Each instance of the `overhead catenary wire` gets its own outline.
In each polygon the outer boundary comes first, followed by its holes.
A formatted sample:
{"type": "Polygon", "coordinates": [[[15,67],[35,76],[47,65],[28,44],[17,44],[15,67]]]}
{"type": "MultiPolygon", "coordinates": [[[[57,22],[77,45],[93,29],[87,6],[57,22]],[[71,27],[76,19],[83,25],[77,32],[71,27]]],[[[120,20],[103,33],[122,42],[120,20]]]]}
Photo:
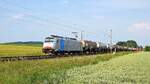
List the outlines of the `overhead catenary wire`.
{"type": "MultiPolygon", "coordinates": [[[[60,29],[64,31],[69,31],[67,30],[72,31],[63,27],[68,27],[66,25],[60,24],[53,22],[51,22],[47,19],[42,18],[34,16],[35,15],[31,15],[27,13],[21,13],[25,15],[26,15],[31,18],[34,19],[41,21],[47,24],[48,26],[48,24],[52,24],[58,26],[60,26],[60,29]]],[[[0,6],[0,8],[5,9],[6,12],[6,10],[10,12],[10,11],[15,13],[19,13],[19,12],[5,7],[0,6]]]]}
{"type": "MultiPolygon", "coordinates": [[[[76,27],[75,27],[72,25],[64,24],[52,21],[48,19],[43,18],[38,16],[33,15],[29,13],[23,13],[26,14],[29,16],[33,19],[40,20],[38,21],[43,21],[48,24],[53,24],[57,26],[60,26],[59,30],[60,29],[64,31],[68,31],[73,32],[71,31],[82,32],[84,29],[84,33],[89,33],[91,37],[92,36],[98,36],[94,34],[96,33],[90,32],[92,31],[88,32],[90,31],[85,31],[85,29],[81,28],[80,29],[76,27]]],[[[6,0],[2,0],[3,2],[14,6],[17,7],[24,9],[28,11],[33,12],[33,10],[22,6],[19,4],[11,3],[11,2],[6,0]]],[[[13,11],[13,10],[6,8],[3,7],[4,9],[7,9],[13,11]]],[[[2,7],[1,7],[1,8],[2,8],[2,7]]]]}
{"type": "MultiPolygon", "coordinates": [[[[80,29],[77,28],[71,25],[62,24],[62,23],[55,22],[48,19],[42,18],[38,16],[33,15],[29,13],[26,13],[26,14],[29,14],[29,16],[31,16],[42,21],[50,22],[50,24],[55,24],[55,25],[58,25],[62,27],[65,27],[68,30],[68,28],[70,28],[70,30],[74,30],[75,31],[80,29]],[[71,29],[72,28],[72,29],[71,29]]],[[[12,3],[6,0],[1,0],[6,3],[15,6],[15,7],[18,7],[27,10],[27,11],[33,12],[34,10],[31,9],[30,8],[27,8],[20,5],[19,4],[12,3]]]]}

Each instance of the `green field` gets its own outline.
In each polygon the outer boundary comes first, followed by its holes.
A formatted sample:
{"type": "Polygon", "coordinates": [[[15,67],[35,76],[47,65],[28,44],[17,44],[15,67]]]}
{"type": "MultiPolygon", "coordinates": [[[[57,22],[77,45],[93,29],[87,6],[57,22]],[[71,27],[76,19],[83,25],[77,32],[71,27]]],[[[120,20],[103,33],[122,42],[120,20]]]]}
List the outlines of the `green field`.
{"type": "Polygon", "coordinates": [[[122,83],[129,84],[150,84],[150,53],[148,52],[144,52],[140,53],[132,54],[125,56],[121,57],[104,62],[99,62],[98,64],[94,65],[90,65],[78,68],[71,69],[67,71],[67,80],[65,80],[64,84],[108,84],[124,84],[122,83]]]}
{"type": "Polygon", "coordinates": [[[31,56],[39,55],[43,55],[42,51],[42,47],[36,44],[31,46],[30,47],[30,43],[29,45],[25,44],[19,44],[21,45],[13,44],[10,45],[10,44],[5,45],[7,44],[3,45],[5,44],[2,45],[1,43],[0,48],[0,56],[29,56],[33,55],[31,56]]]}
{"type": "Polygon", "coordinates": [[[107,54],[103,54],[90,56],[85,56],[81,57],[79,56],[73,57],[69,57],[50,59],[46,60],[28,61],[8,62],[1,62],[0,65],[0,83],[3,84],[63,84],[95,84],[106,83],[104,84],[111,83],[116,83],[120,84],[125,83],[129,84],[130,83],[149,84],[150,82],[150,54],[149,52],[134,53],[132,54],[125,53],[121,52],[123,53],[118,53],[114,55],[107,54]]]}
{"type": "Polygon", "coordinates": [[[12,42],[4,43],[0,43],[0,45],[11,45],[24,46],[31,46],[42,47],[43,42],[37,41],[29,41],[27,42],[12,42]]]}

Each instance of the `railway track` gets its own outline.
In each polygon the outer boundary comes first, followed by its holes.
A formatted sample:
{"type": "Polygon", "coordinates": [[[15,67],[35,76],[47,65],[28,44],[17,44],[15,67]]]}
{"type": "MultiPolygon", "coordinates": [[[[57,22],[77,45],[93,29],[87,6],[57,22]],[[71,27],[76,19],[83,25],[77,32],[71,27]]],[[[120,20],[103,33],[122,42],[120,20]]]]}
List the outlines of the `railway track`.
{"type": "MultiPolygon", "coordinates": [[[[30,60],[35,60],[48,59],[56,58],[61,57],[75,56],[84,56],[82,55],[86,56],[91,55],[96,55],[93,53],[91,54],[75,54],[69,55],[71,54],[65,55],[67,54],[63,55],[46,55],[32,56],[14,56],[4,57],[0,57],[0,62],[13,61],[17,61],[30,60]]],[[[97,54],[98,54],[98,53],[97,52],[97,54]]]]}
{"type": "MultiPolygon", "coordinates": [[[[87,53],[85,54],[70,54],[56,55],[45,55],[31,56],[14,56],[4,57],[0,57],[0,62],[4,62],[11,61],[9,62],[13,61],[17,61],[30,60],[36,60],[47,59],[58,58],[65,57],[69,57],[73,56],[71,57],[76,56],[86,56],[100,54],[105,54],[103,53],[87,53]]],[[[108,51],[107,54],[109,53],[108,51]]]]}
{"type": "Polygon", "coordinates": [[[0,57],[0,62],[11,61],[16,61],[29,60],[35,60],[44,59],[55,58],[55,56],[51,55],[40,55],[38,56],[16,56],[4,57],[0,57]]]}

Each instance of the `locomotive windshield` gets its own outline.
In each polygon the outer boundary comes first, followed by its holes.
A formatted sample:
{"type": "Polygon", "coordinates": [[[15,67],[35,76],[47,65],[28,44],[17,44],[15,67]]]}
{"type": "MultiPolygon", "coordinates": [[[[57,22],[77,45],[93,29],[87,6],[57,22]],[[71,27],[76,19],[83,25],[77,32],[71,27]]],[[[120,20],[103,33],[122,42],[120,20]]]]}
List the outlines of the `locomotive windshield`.
{"type": "Polygon", "coordinates": [[[45,37],[45,42],[54,42],[56,40],[54,38],[48,37],[46,39],[45,37]]]}

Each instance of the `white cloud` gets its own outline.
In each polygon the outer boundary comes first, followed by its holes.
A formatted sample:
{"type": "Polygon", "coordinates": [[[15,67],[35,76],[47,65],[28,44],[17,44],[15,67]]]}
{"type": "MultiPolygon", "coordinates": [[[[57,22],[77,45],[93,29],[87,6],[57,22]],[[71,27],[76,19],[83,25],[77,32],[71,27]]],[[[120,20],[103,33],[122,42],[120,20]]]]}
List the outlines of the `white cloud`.
{"type": "Polygon", "coordinates": [[[68,6],[69,2],[68,0],[62,0],[61,3],[63,5],[68,6]]]}
{"type": "Polygon", "coordinates": [[[17,14],[10,17],[13,19],[18,20],[24,19],[23,18],[27,15],[23,14],[17,14]]]}
{"type": "Polygon", "coordinates": [[[30,13],[18,13],[20,14],[16,14],[9,17],[13,20],[20,20],[24,19],[29,16],[34,16],[30,13]]]}
{"type": "Polygon", "coordinates": [[[110,10],[109,11],[111,10],[112,11],[118,11],[119,10],[120,11],[125,10],[129,11],[130,10],[138,10],[149,9],[150,7],[149,2],[150,4],[150,0],[92,0],[91,1],[91,3],[89,1],[89,4],[94,4],[93,5],[93,7],[96,7],[100,9],[100,10],[104,8],[105,10],[104,11],[110,10]],[[92,3],[94,1],[96,2],[92,3]]]}
{"type": "Polygon", "coordinates": [[[150,22],[146,22],[142,21],[143,22],[138,22],[134,24],[133,23],[130,27],[129,25],[128,31],[129,29],[129,32],[136,33],[149,34],[150,32],[150,22]]]}

